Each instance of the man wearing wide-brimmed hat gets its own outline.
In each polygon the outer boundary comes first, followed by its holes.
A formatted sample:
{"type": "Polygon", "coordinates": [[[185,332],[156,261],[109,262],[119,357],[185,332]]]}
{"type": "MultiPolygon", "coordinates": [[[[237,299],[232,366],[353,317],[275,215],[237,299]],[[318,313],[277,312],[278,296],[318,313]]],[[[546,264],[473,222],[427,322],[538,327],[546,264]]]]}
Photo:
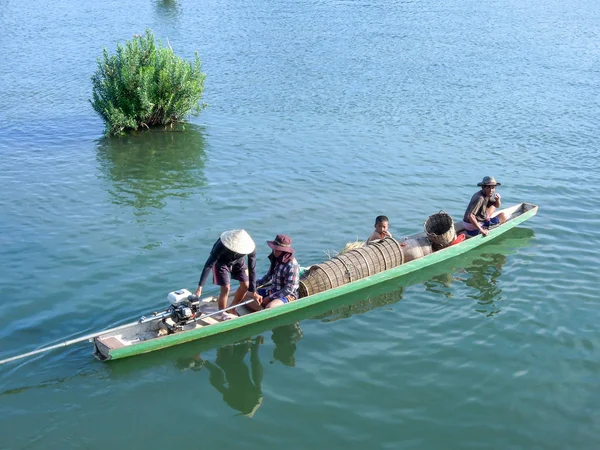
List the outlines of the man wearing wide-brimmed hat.
{"type": "Polygon", "coordinates": [[[477,184],[482,189],[473,195],[463,217],[466,233],[470,236],[475,236],[480,233],[486,236],[489,234],[489,227],[503,223],[507,220],[503,212],[495,216],[494,213],[501,205],[501,195],[495,191],[497,186],[502,184],[496,181],[492,176],[485,176],[482,181],[477,184]]]}
{"type": "Polygon", "coordinates": [[[267,288],[258,288],[259,299],[247,305],[255,311],[267,308],[273,308],[293,301],[298,298],[299,278],[299,265],[293,255],[294,250],[291,246],[292,241],[290,237],[282,234],[278,234],[273,241],[267,241],[268,246],[272,249],[269,259],[271,263],[269,269],[265,275],[257,281],[258,286],[269,285],[267,288]]]}
{"type": "MultiPolygon", "coordinates": [[[[230,278],[240,281],[240,285],[235,294],[232,304],[236,304],[248,293],[258,299],[260,295],[256,294],[256,256],[255,243],[246,231],[242,230],[232,230],[223,232],[213,246],[203,269],[195,295],[199,297],[212,269],[214,283],[220,286],[220,293],[218,299],[218,310],[224,309],[227,305],[227,300],[230,290],[230,278]],[[247,254],[248,260],[248,274],[244,258],[247,254]]],[[[235,317],[225,312],[220,317],[225,320],[235,317]]]]}

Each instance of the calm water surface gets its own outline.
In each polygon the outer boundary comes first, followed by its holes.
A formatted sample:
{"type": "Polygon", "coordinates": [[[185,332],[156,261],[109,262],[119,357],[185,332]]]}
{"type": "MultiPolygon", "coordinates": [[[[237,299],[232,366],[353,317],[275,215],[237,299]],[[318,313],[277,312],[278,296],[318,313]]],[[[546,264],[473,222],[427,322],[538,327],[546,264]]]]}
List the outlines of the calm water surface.
{"type": "Polygon", "coordinates": [[[126,322],[164,305],[167,292],[182,287],[194,288],[207,253],[221,230],[245,227],[259,244],[259,272],[266,270],[267,241],[279,232],[291,235],[301,265],[317,263],[352,239],[368,237],[375,215],[387,214],[396,237],[419,231],[426,217],[442,209],[459,219],[480,178],[489,174],[499,178],[505,206],[526,200],[541,206],[537,217],[476,251],[401,279],[248,331],[108,364],[95,362],[86,343],[0,366],[0,449],[221,447],[228,448],[494,448],[593,449],[600,443],[600,315],[597,304],[600,227],[599,173],[600,3],[591,0],[543,1],[287,1],[229,2],[155,1],[53,2],[0,0],[2,67],[0,71],[0,293],[0,359],[126,322]],[[97,56],[148,28],[184,58],[199,52],[207,74],[205,100],[211,106],[182,130],[108,139],[88,100],[97,56]]]}

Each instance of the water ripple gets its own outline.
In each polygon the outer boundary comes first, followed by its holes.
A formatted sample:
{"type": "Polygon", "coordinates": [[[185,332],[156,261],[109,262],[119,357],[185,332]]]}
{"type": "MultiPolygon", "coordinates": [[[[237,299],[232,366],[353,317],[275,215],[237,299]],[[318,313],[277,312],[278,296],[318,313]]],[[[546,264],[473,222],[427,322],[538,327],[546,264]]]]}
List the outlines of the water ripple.
{"type": "Polygon", "coordinates": [[[125,440],[150,448],[190,445],[189,433],[151,433],[146,430],[194,429],[208,446],[230,446],[234,435],[239,447],[439,448],[444,447],[592,448],[600,439],[596,410],[600,339],[597,308],[599,224],[595,176],[598,171],[598,4],[591,2],[502,3],[462,2],[283,1],[243,4],[158,0],[135,5],[135,14],[113,14],[128,4],[54,2],[51,15],[40,1],[26,3],[9,0],[0,9],[4,58],[0,112],[0,216],[1,303],[0,359],[126,322],[164,305],[168,290],[194,286],[209,249],[222,229],[246,227],[259,246],[259,272],[266,270],[266,240],[281,232],[291,235],[301,265],[316,264],[351,240],[370,235],[375,215],[386,214],[397,238],[421,230],[426,217],[442,208],[458,219],[483,174],[500,178],[504,204],[530,201],[540,206],[539,214],[522,227],[463,256],[346,298],[330,310],[303,317],[289,342],[277,331],[265,330],[253,365],[247,352],[221,384],[217,368],[232,341],[199,342],[102,366],[91,357],[87,342],[0,367],[0,433],[7,448],[119,448],[125,440]],[[204,99],[211,104],[184,132],[141,133],[121,138],[103,138],[103,125],[88,103],[97,56],[148,27],[187,59],[198,49],[208,75],[204,99]],[[260,386],[257,405],[252,400],[246,374],[260,386]],[[133,415],[143,428],[126,426],[133,415]],[[256,405],[252,418],[241,412],[256,405]]]}

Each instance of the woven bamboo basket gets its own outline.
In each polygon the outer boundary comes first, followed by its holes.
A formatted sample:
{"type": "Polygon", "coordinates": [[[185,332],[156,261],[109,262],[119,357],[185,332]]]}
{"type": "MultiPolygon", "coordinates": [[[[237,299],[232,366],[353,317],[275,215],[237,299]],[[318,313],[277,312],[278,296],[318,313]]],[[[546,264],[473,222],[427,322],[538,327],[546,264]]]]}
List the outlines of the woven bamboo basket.
{"type": "Polygon", "coordinates": [[[364,252],[360,251],[350,251],[345,254],[345,261],[350,265],[356,269],[356,279],[364,278],[370,275],[373,269],[371,268],[374,266],[372,261],[364,257],[364,252]]]}
{"type": "Polygon", "coordinates": [[[352,276],[341,263],[337,257],[313,266],[301,276],[299,284],[299,298],[301,298],[331,289],[338,286],[348,283],[352,276]]]}
{"type": "Polygon", "coordinates": [[[402,248],[404,259],[404,263],[429,255],[433,252],[432,245],[428,238],[424,236],[416,239],[408,239],[403,242],[404,246],[402,248]]]}
{"type": "Polygon", "coordinates": [[[438,250],[447,247],[456,237],[456,233],[453,222],[452,217],[444,211],[439,211],[441,212],[432,215],[425,221],[424,228],[427,235],[432,244],[433,250],[438,250]]]}
{"type": "Polygon", "coordinates": [[[381,253],[384,264],[383,270],[387,270],[402,264],[403,262],[403,257],[402,248],[400,243],[394,239],[389,237],[382,240],[369,244],[367,247],[372,247],[381,253]]]}
{"type": "Polygon", "coordinates": [[[368,275],[372,275],[381,272],[385,270],[386,264],[382,254],[380,250],[373,244],[369,244],[364,247],[359,255],[367,261],[368,271],[368,275]]]}
{"type": "Polygon", "coordinates": [[[299,296],[301,298],[331,289],[383,271],[402,264],[404,259],[400,244],[395,239],[387,238],[386,239],[346,252],[320,264],[314,265],[300,277],[299,296]]]}

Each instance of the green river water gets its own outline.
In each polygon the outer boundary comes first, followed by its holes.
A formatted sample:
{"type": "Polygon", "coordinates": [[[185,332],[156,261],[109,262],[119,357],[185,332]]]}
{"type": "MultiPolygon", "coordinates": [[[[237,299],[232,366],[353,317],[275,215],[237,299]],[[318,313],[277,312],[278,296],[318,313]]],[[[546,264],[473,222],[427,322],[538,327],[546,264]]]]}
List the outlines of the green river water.
{"type": "Polygon", "coordinates": [[[0,0],[0,46],[3,56],[0,83],[0,359],[128,322],[166,305],[167,292],[184,287],[193,290],[212,244],[224,229],[245,228],[258,244],[258,272],[267,270],[267,240],[282,232],[291,236],[300,265],[318,264],[349,241],[370,236],[376,215],[387,214],[395,237],[419,232],[428,216],[443,209],[458,220],[484,174],[497,177],[505,206],[525,201],[540,205],[538,215],[486,246],[413,274],[249,330],[111,363],[95,361],[91,344],[83,343],[0,366],[0,449],[216,448],[473,449],[596,449],[600,443],[600,313],[598,308],[600,221],[598,197],[600,132],[600,2],[589,0],[400,1],[332,0],[229,2],[214,0],[56,2],[0,0]],[[102,123],[90,106],[91,76],[104,46],[110,50],[148,28],[187,60],[198,50],[207,76],[204,100],[211,105],[179,132],[156,131],[118,138],[105,138],[102,123]]]}

